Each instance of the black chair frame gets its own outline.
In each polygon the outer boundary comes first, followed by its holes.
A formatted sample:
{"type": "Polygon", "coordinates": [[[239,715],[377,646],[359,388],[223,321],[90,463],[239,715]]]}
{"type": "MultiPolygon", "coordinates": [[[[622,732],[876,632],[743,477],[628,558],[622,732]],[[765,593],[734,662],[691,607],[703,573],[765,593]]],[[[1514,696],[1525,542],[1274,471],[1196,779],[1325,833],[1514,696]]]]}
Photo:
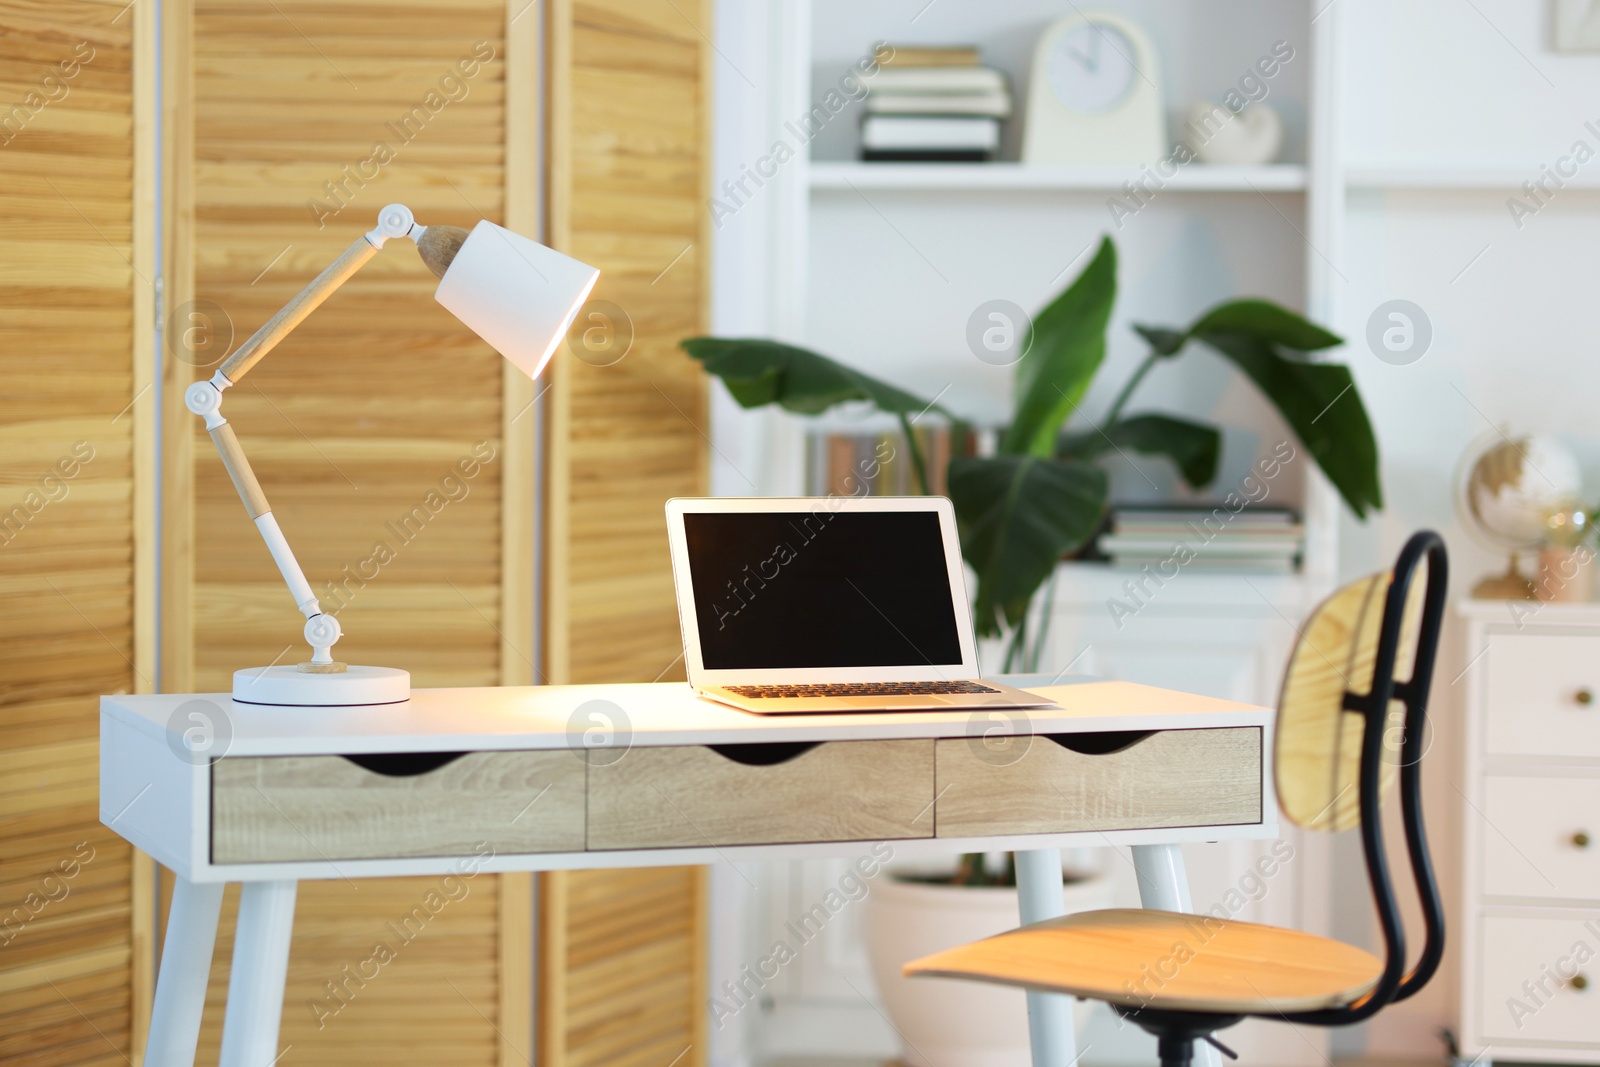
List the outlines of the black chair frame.
{"type": "MultiPolygon", "coordinates": [[[[1442,538],[1434,531],[1420,531],[1407,540],[1394,567],[1384,609],[1370,694],[1345,693],[1343,710],[1364,717],[1359,782],[1360,831],[1370,886],[1385,945],[1385,968],[1373,989],[1349,1005],[1321,1010],[1264,1015],[1287,1022],[1332,1027],[1363,1022],[1388,1005],[1414,996],[1436,973],[1445,947],[1445,916],[1427,842],[1422,809],[1421,763],[1426,750],[1426,711],[1448,586],[1447,554],[1442,538]],[[1404,706],[1400,778],[1400,799],[1408,857],[1423,916],[1426,940],[1416,963],[1408,973],[1405,930],[1391,878],[1382,829],[1382,780],[1386,745],[1391,744],[1388,708],[1395,699],[1404,706]],[[1401,683],[1394,678],[1408,596],[1419,564],[1425,556],[1429,564],[1412,677],[1401,683]]],[[[1227,1051],[1210,1033],[1239,1022],[1244,1016],[1142,1008],[1117,1011],[1158,1037],[1162,1067],[1184,1067],[1191,1062],[1194,1040],[1206,1040],[1227,1051]]]]}

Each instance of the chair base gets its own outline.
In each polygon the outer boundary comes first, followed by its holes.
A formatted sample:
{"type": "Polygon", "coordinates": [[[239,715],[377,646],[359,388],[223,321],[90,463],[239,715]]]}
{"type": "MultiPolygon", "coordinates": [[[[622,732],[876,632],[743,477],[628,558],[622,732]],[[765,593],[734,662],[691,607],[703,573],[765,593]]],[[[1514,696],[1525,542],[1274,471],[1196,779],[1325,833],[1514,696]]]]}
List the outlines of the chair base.
{"type": "MultiPolygon", "coordinates": [[[[1215,1031],[1234,1025],[1243,1019],[1243,1015],[1227,1015],[1146,1008],[1134,1009],[1113,1005],[1117,1013],[1158,1038],[1158,1051],[1161,1067],[1192,1067],[1194,1042],[1207,1039],[1215,1031]]],[[[1229,1052],[1230,1058],[1238,1058],[1229,1052]]]]}

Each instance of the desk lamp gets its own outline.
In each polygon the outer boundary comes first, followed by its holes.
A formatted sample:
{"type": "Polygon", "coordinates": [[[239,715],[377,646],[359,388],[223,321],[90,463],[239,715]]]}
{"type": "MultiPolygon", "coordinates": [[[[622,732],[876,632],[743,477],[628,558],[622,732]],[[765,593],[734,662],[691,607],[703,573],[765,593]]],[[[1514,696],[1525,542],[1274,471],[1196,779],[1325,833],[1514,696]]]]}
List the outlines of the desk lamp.
{"type": "Polygon", "coordinates": [[[234,485],[305,619],[304,635],[313,652],[306,663],[239,670],[234,674],[233,699],[241,702],[278,705],[341,706],[399,703],[410,698],[410,673],[396,668],[348,665],[334,661],[331,649],[343,634],[337,618],[324,613],[279,526],[232,428],[220,412],[224,391],[234,385],[392,238],[410,237],[427,267],[440,279],[434,299],[532,379],[539,376],[598,278],[598,270],[484,219],[469,232],[453,226],[418,226],[409,208],[394,203],[381,209],[376,228],[359,238],[235,351],[209,380],[195,382],[185,393],[186,408],[201,417],[234,485]]]}

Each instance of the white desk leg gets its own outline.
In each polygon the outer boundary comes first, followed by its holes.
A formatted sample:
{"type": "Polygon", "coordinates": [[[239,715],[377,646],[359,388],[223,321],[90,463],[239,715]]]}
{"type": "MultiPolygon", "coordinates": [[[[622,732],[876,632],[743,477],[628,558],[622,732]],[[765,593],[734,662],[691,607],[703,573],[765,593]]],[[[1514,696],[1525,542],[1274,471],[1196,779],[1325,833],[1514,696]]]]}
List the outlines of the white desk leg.
{"type": "Polygon", "coordinates": [[[221,883],[192,883],[180,876],[175,877],[144,1059],[146,1064],[192,1067],[196,1054],[224,887],[221,883]]]}
{"type": "Polygon", "coordinates": [[[242,885],[219,1067],[271,1067],[279,1058],[278,1040],[297,888],[296,881],[249,882],[242,885]]]}
{"type": "MultiPolygon", "coordinates": [[[[1138,881],[1142,906],[1149,909],[1188,913],[1194,912],[1181,844],[1132,845],[1132,853],[1138,881]]],[[[1194,1053],[1193,1067],[1221,1067],[1220,1052],[1208,1043],[1197,1041],[1194,1053]]]]}
{"type": "MultiPolygon", "coordinates": [[[[1033,1067],[1069,1067],[1077,1058],[1072,1013],[1072,998],[1065,995],[1028,991],[1026,995],[1033,1067]]],[[[1028,924],[1060,916],[1064,913],[1061,856],[1059,849],[1017,851],[1015,858],[1021,923],[1028,924]]]]}

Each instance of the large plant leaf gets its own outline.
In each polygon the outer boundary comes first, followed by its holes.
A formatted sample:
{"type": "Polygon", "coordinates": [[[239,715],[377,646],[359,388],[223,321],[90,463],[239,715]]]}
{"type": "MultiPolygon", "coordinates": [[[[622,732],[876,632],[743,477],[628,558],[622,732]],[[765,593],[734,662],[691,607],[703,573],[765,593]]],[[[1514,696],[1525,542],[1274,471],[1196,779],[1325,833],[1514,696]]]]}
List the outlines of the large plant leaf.
{"type": "Polygon", "coordinates": [[[1296,351],[1315,351],[1337,346],[1343,343],[1343,339],[1290,310],[1269,301],[1258,299],[1246,299],[1223,303],[1204,313],[1187,331],[1187,337],[1201,337],[1217,334],[1229,334],[1253,337],[1296,351]]]}
{"type": "Polygon", "coordinates": [[[1000,445],[1000,452],[1050,457],[1062,425],[1082,399],[1104,357],[1106,329],[1116,294],[1116,250],[1109,237],[1103,239],[1096,255],[1075,281],[1033,319],[1026,350],[1018,365],[1017,392],[1020,398],[1012,421],[1000,445]]]}
{"type": "Polygon", "coordinates": [[[1171,460],[1178,469],[1186,484],[1197,489],[1209,485],[1215,477],[1220,454],[1221,434],[1213,427],[1166,415],[1146,414],[1125,418],[1101,431],[1064,434],[1058,441],[1057,456],[1091,460],[1113,449],[1134,451],[1146,455],[1162,456],[1171,460]]]}
{"type": "Polygon", "coordinates": [[[690,356],[702,362],[708,372],[721,379],[740,406],[755,408],[775,403],[793,413],[816,416],[839,403],[866,399],[885,412],[904,415],[933,410],[949,416],[944,409],[894,386],[824,356],[799,347],[762,339],[727,339],[696,336],[679,342],[690,356]]]}
{"type": "Polygon", "coordinates": [[[953,459],[949,466],[949,493],[956,511],[964,556],[977,573],[976,626],[981,636],[997,635],[1002,618],[1013,627],[1021,621],[1032,596],[1063,555],[1082,546],[1095,533],[1108,503],[1106,473],[1090,462],[1002,454],[994,457],[953,459]]]}
{"type": "Polygon", "coordinates": [[[1365,517],[1369,510],[1383,507],[1375,435],[1350,371],[1345,365],[1284,358],[1264,337],[1207,331],[1198,338],[1238,366],[1276,407],[1357,517],[1365,517]]]}

